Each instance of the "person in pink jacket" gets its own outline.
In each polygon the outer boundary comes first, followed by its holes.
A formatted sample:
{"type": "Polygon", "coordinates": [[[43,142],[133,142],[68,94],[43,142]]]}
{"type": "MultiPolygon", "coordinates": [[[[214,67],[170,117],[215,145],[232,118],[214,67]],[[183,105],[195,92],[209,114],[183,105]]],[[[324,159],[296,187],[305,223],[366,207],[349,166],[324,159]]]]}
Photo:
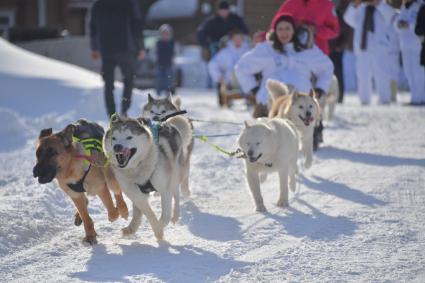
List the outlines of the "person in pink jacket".
{"type": "Polygon", "coordinates": [[[329,55],[329,48],[328,41],[338,36],[340,29],[334,6],[331,0],[286,0],[280,7],[275,16],[276,17],[282,13],[288,13],[292,15],[296,21],[296,25],[304,24],[309,26],[312,29],[315,36],[315,43],[325,54],[329,55]]]}

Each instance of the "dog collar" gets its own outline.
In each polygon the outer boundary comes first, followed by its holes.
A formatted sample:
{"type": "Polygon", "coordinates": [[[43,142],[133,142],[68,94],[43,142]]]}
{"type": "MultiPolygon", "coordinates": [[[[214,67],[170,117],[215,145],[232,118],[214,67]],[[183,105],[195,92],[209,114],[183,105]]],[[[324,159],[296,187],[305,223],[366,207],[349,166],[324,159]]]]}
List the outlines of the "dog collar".
{"type": "Polygon", "coordinates": [[[149,180],[142,185],[136,183],[136,184],[142,193],[147,194],[149,194],[151,192],[157,191],[154,187],[150,180],[149,180]]]}
{"type": "Polygon", "coordinates": [[[81,193],[86,192],[85,187],[84,189],[84,184],[83,184],[91,168],[91,166],[90,164],[88,168],[85,172],[83,176],[78,182],[71,184],[67,184],[68,187],[75,192],[81,193]]]}

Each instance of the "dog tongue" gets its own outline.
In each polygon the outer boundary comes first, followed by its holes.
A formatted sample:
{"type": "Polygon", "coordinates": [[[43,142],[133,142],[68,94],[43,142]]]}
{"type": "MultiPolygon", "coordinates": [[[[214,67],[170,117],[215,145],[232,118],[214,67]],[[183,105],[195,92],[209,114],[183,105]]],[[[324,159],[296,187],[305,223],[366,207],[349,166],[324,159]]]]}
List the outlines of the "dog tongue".
{"type": "Polygon", "coordinates": [[[122,154],[125,154],[123,155],[127,157],[131,154],[131,150],[128,148],[124,148],[122,152],[122,154]]]}

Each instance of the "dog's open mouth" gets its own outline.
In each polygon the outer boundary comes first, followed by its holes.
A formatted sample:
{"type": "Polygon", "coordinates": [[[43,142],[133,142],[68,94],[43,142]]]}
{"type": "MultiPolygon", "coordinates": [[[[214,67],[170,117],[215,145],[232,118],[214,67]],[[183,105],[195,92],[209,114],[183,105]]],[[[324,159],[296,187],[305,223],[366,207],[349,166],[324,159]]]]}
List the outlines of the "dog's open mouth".
{"type": "Polygon", "coordinates": [[[305,118],[300,115],[299,116],[299,117],[303,122],[305,125],[305,126],[309,126],[312,121],[313,123],[314,119],[313,117],[307,117],[305,118]]]}
{"type": "Polygon", "coordinates": [[[257,157],[249,156],[249,161],[252,162],[256,162],[260,157],[261,159],[262,154],[261,152],[257,157]]]}
{"type": "Polygon", "coordinates": [[[136,148],[124,148],[122,151],[114,153],[119,167],[122,168],[126,167],[132,157],[133,157],[137,150],[136,148]]]}

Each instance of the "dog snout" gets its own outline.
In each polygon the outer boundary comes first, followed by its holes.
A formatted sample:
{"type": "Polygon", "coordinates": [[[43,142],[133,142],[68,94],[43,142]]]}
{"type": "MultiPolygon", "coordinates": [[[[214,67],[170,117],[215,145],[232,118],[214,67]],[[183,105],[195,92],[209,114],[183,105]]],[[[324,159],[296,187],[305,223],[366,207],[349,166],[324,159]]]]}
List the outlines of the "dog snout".
{"type": "Polygon", "coordinates": [[[123,146],[120,144],[115,144],[113,147],[114,151],[117,152],[121,152],[123,150],[123,146]]]}
{"type": "Polygon", "coordinates": [[[39,176],[40,175],[40,171],[39,166],[40,165],[36,164],[33,169],[33,177],[35,178],[39,176]]]}
{"type": "Polygon", "coordinates": [[[247,155],[251,157],[252,156],[254,155],[254,151],[253,150],[249,150],[247,153],[247,155]]]}
{"type": "Polygon", "coordinates": [[[306,115],[307,117],[311,117],[312,116],[312,112],[310,111],[306,111],[306,115]]]}

